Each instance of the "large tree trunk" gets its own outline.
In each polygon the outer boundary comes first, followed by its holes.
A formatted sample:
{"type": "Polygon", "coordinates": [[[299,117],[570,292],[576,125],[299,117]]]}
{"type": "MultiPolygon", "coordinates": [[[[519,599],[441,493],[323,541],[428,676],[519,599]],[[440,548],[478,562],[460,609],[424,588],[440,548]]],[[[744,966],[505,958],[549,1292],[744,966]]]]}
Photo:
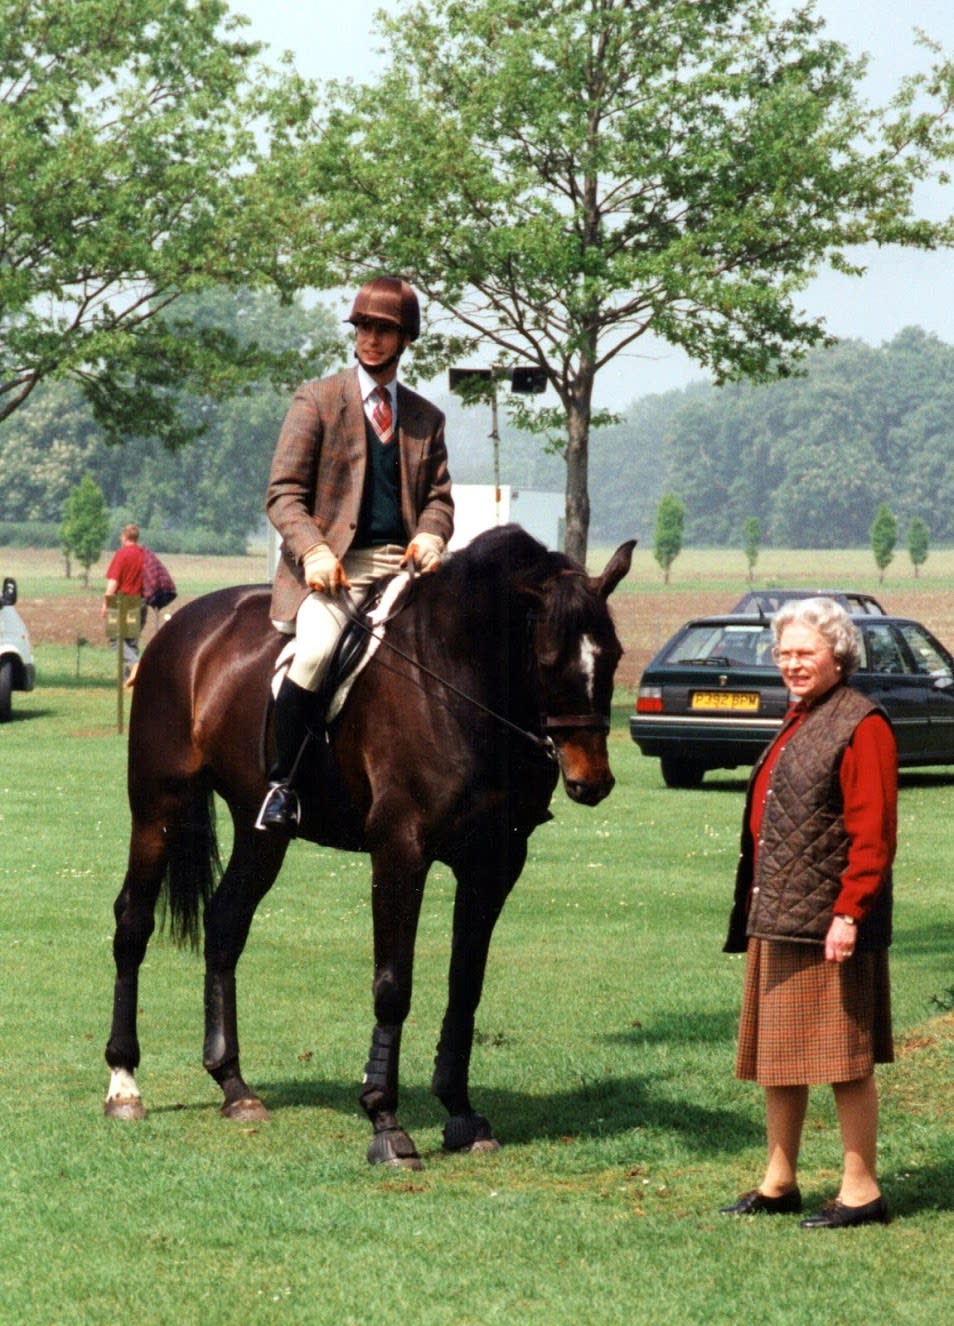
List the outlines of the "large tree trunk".
{"type": "Polygon", "coordinates": [[[588,471],[591,400],[594,375],[591,368],[583,368],[567,403],[567,429],[565,510],[566,522],[564,540],[564,548],[567,554],[584,564],[587,554],[590,517],[590,503],[588,489],[588,471]]]}

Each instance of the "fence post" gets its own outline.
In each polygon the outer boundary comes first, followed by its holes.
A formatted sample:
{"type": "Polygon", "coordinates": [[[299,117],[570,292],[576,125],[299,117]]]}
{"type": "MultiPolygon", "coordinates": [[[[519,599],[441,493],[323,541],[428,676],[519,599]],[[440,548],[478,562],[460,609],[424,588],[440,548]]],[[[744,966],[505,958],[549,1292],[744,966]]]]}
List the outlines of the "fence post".
{"type": "Polygon", "coordinates": [[[124,729],[124,711],[123,698],[125,678],[124,641],[129,640],[138,640],[141,632],[141,617],[142,599],[138,596],[115,594],[106,597],[106,637],[115,643],[117,658],[117,731],[121,734],[124,729]]]}

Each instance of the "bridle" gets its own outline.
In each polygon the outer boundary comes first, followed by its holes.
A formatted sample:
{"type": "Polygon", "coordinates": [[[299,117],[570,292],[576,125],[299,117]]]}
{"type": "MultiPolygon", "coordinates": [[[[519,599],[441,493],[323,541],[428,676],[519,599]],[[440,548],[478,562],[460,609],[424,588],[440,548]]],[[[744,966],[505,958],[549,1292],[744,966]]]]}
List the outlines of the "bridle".
{"type": "MultiPolygon", "coordinates": [[[[562,729],[605,731],[610,728],[610,717],[597,713],[561,715],[542,715],[543,735],[522,727],[461,689],[397,646],[383,634],[383,629],[401,610],[400,606],[372,626],[366,614],[355,605],[348,595],[344,595],[342,605],[353,624],[370,636],[374,634],[381,644],[426,677],[436,682],[443,688],[503,726],[524,738],[539,749],[552,761],[559,762],[559,750],[549,732],[562,729]]],[[[423,691],[425,687],[419,677],[410,677],[402,673],[406,680],[423,691]]]]}

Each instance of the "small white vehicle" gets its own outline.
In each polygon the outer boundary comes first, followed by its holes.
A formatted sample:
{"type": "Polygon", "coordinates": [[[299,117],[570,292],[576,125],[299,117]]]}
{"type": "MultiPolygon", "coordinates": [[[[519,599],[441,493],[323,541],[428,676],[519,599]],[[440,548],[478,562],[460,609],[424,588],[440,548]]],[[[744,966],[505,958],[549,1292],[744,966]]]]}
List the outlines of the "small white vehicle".
{"type": "Polygon", "coordinates": [[[13,578],[8,577],[3,580],[0,590],[0,723],[9,721],[11,717],[11,697],[14,690],[28,692],[33,690],[35,683],[35,667],[31,643],[26,627],[15,607],[17,599],[17,584],[13,578]]]}

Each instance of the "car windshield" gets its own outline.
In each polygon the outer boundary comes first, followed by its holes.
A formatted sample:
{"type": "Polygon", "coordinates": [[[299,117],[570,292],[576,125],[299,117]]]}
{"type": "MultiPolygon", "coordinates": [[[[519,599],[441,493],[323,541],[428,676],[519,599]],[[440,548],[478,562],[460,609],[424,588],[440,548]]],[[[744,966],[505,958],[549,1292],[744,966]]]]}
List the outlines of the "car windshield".
{"type": "Polygon", "coordinates": [[[773,667],[771,653],[773,641],[771,629],[767,626],[755,623],[701,623],[691,626],[673,643],[663,660],[666,664],[695,664],[727,667],[736,666],[758,666],[773,667]]]}

